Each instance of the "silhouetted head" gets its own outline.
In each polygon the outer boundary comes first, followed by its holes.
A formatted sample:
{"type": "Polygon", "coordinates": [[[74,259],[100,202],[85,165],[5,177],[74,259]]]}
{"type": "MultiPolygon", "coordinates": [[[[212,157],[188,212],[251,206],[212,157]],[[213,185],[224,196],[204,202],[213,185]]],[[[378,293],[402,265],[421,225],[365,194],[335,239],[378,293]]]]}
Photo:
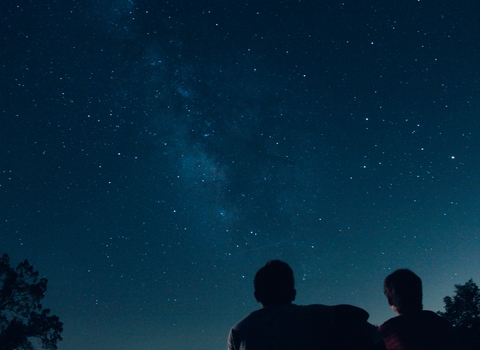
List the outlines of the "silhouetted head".
{"type": "Polygon", "coordinates": [[[288,264],[279,260],[271,260],[256,273],[254,280],[254,295],[257,301],[261,303],[264,306],[273,306],[291,303],[295,298],[296,292],[294,288],[294,278],[292,270],[288,264]]]}
{"type": "Polygon", "coordinates": [[[407,314],[417,312],[423,310],[422,299],[422,283],[420,278],[413,272],[407,269],[400,269],[387,276],[384,282],[384,294],[386,295],[389,304],[393,310],[400,314],[407,314]]]}

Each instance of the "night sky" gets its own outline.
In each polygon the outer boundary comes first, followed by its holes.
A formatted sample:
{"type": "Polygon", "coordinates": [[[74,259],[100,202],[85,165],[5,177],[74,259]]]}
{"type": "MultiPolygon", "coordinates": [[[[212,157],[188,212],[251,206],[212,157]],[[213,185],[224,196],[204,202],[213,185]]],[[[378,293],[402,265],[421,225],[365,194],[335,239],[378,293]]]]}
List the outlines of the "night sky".
{"type": "Polygon", "coordinates": [[[403,266],[411,269],[423,278],[425,309],[442,310],[444,296],[453,294],[455,284],[480,280],[480,4],[476,1],[407,0],[397,1],[300,1],[72,0],[26,1],[4,0],[0,9],[0,221],[0,253],[9,253],[13,266],[27,258],[49,281],[44,305],[64,323],[63,339],[58,350],[225,349],[229,327],[260,306],[253,299],[253,274],[269,259],[279,258],[291,264],[296,277],[297,303],[353,304],[366,309],[377,326],[394,315],[382,294],[384,276],[403,266]]]}

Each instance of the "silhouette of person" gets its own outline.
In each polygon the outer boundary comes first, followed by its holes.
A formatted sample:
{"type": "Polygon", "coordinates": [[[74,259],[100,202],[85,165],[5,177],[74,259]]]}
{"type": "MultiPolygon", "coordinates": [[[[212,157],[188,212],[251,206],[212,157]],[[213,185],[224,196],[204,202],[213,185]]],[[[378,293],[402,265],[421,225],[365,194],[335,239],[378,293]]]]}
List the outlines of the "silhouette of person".
{"type": "Polygon", "coordinates": [[[427,349],[446,350],[461,349],[461,346],[453,334],[453,330],[448,321],[431,311],[423,310],[422,299],[422,281],[416,274],[407,269],[400,269],[387,276],[384,282],[384,293],[391,308],[395,312],[399,315],[386,321],[378,329],[388,350],[423,350],[427,349]]]}
{"type": "MultiPolygon", "coordinates": [[[[302,306],[293,304],[296,296],[293,272],[289,265],[279,260],[271,260],[256,273],[254,280],[254,297],[261,305],[261,309],[253,312],[238,322],[230,331],[228,339],[228,350],[307,350],[314,349],[318,350],[327,349],[373,349],[374,342],[373,338],[377,333],[374,327],[367,322],[369,316],[367,312],[360,308],[349,305],[326,306],[318,304],[302,306]]],[[[381,342],[379,335],[377,340],[381,342]]]]}

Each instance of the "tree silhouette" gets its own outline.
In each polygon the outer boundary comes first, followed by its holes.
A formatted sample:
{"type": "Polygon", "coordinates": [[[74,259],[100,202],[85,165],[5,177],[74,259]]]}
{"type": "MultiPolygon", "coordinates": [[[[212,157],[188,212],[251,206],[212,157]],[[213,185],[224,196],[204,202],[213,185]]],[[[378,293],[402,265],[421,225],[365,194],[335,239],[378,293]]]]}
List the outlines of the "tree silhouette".
{"type": "Polygon", "coordinates": [[[445,312],[438,311],[438,314],[447,319],[452,325],[459,338],[463,340],[465,346],[469,349],[480,349],[480,289],[471,279],[463,285],[455,285],[455,294],[453,298],[447,295],[444,299],[445,307],[444,306],[445,312]]]}
{"type": "Polygon", "coordinates": [[[38,278],[39,272],[33,270],[33,266],[26,260],[18,265],[15,269],[10,266],[10,260],[8,255],[4,254],[0,260],[0,350],[11,350],[18,349],[33,350],[34,347],[29,338],[37,338],[45,349],[57,349],[56,342],[62,339],[60,335],[63,329],[63,325],[57,316],[49,316],[50,310],[42,308],[40,302],[43,298],[47,288],[47,278],[38,278]]]}

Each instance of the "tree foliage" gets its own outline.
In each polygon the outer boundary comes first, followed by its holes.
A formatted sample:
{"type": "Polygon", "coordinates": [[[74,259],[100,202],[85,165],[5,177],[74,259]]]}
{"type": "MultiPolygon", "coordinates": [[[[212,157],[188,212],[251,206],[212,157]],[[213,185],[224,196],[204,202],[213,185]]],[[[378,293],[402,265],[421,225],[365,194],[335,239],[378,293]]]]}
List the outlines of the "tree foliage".
{"type": "Polygon", "coordinates": [[[438,314],[449,320],[453,327],[469,328],[478,327],[480,323],[480,289],[471,279],[463,285],[455,285],[455,294],[453,298],[447,295],[444,299],[445,307],[445,312],[438,312],[438,314]]]}
{"type": "Polygon", "coordinates": [[[444,298],[445,308],[444,306],[445,312],[438,312],[438,314],[450,321],[459,340],[465,350],[475,349],[476,350],[480,349],[480,289],[471,279],[462,285],[455,285],[455,295],[452,297],[448,296],[444,298]]]}
{"type": "Polygon", "coordinates": [[[63,325],[59,320],[59,316],[49,316],[50,310],[43,308],[40,302],[44,297],[47,287],[47,278],[39,278],[39,271],[34,271],[33,266],[26,260],[20,263],[16,268],[10,267],[10,260],[7,254],[4,254],[0,260],[0,350],[9,350],[20,349],[30,350],[35,348],[29,339],[33,338],[37,338],[45,349],[57,349],[57,341],[61,340],[61,333],[63,329],[63,325]]]}

